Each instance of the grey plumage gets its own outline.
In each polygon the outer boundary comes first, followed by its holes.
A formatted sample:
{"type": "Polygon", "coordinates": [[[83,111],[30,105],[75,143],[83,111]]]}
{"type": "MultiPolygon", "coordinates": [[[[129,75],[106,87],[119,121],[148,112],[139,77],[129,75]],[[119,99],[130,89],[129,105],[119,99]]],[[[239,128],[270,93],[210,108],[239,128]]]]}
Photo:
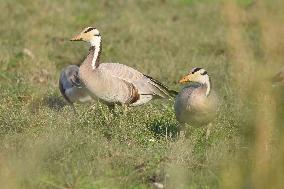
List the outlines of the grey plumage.
{"type": "Polygon", "coordinates": [[[67,67],[61,72],[59,80],[59,88],[62,95],[68,103],[72,105],[75,102],[86,102],[91,100],[91,98],[88,94],[86,89],[85,88],[81,83],[78,77],[79,67],[75,65],[70,65],[67,67]]]}
{"type": "Polygon", "coordinates": [[[218,98],[215,92],[209,89],[208,91],[208,86],[210,87],[209,77],[204,69],[201,69],[196,72],[191,71],[188,76],[185,76],[180,82],[192,81],[193,82],[183,88],[177,96],[176,98],[174,107],[177,120],[182,123],[187,123],[194,126],[198,126],[205,125],[212,121],[216,115],[217,110],[218,106],[218,98]]]}

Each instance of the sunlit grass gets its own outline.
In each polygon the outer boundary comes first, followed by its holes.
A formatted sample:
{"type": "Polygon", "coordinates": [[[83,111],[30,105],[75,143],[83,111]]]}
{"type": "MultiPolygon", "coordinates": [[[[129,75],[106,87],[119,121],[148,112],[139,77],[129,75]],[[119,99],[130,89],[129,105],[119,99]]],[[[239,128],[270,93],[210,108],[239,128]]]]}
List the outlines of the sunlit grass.
{"type": "Polygon", "coordinates": [[[283,31],[283,4],[282,0],[266,1],[234,0],[228,1],[165,0],[123,1],[75,1],[71,0],[65,1],[4,0],[1,4],[0,55],[0,188],[18,189],[23,188],[153,188],[155,182],[169,188],[283,188],[284,165],[283,136],[283,90],[278,87],[272,87],[268,80],[282,65],[284,60],[283,53],[284,45],[281,35],[283,31]],[[103,38],[102,62],[119,62],[133,67],[159,80],[174,89],[180,90],[177,80],[195,66],[204,67],[212,78],[213,88],[220,96],[220,110],[213,124],[212,132],[207,140],[205,136],[205,129],[188,127],[186,139],[177,137],[180,125],[175,119],[173,111],[173,101],[158,101],[123,112],[123,108],[117,107],[113,116],[104,105],[98,103],[81,105],[76,105],[79,116],[74,117],[70,107],[66,106],[57,86],[60,70],[67,65],[80,63],[87,53],[88,48],[87,44],[70,42],[69,38],[87,26],[95,26],[101,31],[103,38]]]}

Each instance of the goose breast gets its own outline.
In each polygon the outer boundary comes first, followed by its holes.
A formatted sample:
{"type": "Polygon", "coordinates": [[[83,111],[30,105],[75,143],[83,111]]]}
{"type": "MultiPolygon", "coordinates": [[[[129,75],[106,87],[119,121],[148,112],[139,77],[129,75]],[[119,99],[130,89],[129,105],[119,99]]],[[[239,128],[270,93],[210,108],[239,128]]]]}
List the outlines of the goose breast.
{"type": "Polygon", "coordinates": [[[215,92],[213,90],[207,98],[205,95],[206,88],[202,87],[198,85],[191,85],[183,88],[176,98],[174,107],[177,120],[182,123],[187,123],[195,125],[200,125],[205,124],[212,120],[215,116],[217,108],[217,96],[215,92]]]}

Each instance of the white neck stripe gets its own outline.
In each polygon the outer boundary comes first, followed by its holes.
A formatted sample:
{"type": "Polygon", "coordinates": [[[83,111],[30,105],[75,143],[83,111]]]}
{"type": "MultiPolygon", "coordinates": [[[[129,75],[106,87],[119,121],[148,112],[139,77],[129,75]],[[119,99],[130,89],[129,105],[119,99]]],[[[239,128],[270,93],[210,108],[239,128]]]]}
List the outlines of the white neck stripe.
{"type": "Polygon", "coordinates": [[[205,84],[207,85],[206,96],[208,96],[210,92],[211,88],[211,86],[209,85],[211,85],[209,80],[208,78],[208,82],[205,84]]]}
{"type": "Polygon", "coordinates": [[[211,88],[211,85],[209,76],[207,74],[205,75],[201,75],[201,76],[197,82],[201,83],[201,84],[206,86],[206,91],[205,95],[208,96],[210,92],[211,88]]]}
{"type": "Polygon", "coordinates": [[[92,61],[92,68],[94,69],[96,68],[96,64],[99,54],[101,50],[101,36],[97,36],[95,37],[90,41],[91,45],[91,46],[95,47],[94,53],[92,61]]]}

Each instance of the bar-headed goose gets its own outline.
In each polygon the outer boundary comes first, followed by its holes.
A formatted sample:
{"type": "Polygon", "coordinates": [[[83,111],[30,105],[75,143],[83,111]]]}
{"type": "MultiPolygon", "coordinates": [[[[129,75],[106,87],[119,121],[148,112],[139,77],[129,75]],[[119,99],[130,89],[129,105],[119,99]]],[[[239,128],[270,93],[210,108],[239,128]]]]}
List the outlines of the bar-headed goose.
{"type": "Polygon", "coordinates": [[[65,99],[72,107],[74,111],[74,108],[73,103],[75,102],[79,102],[83,103],[91,100],[93,99],[89,96],[88,92],[85,88],[80,82],[79,77],[78,79],[79,67],[75,65],[69,65],[61,72],[59,80],[59,88],[62,95],[65,99]]]}
{"type": "Polygon", "coordinates": [[[88,55],[80,67],[79,73],[79,77],[89,91],[92,96],[98,98],[108,105],[115,104],[120,104],[130,106],[137,106],[148,102],[152,99],[159,98],[168,98],[176,93],[172,91],[156,80],[128,66],[117,63],[100,63],[100,57],[102,49],[102,37],[98,29],[91,27],[87,27],[79,34],[71,39],[71,41],[82,41],[89,42],[91,45],[88,55]]]}
{"type": "Polygon", "coordinates": [[[187,123],[194,126],[199,126],[210,123],[214,117],[216,113],[217,109],[217,105],[218,101],[217,96],[211,89],[211,85],[209,77],[206,70],[199,68],[193,68],[188,75],[184,76],[179,82],[180,83],[193,82],[183,88],[176,98],[174,107],[177,120],[182,123],[187,123]]]}

